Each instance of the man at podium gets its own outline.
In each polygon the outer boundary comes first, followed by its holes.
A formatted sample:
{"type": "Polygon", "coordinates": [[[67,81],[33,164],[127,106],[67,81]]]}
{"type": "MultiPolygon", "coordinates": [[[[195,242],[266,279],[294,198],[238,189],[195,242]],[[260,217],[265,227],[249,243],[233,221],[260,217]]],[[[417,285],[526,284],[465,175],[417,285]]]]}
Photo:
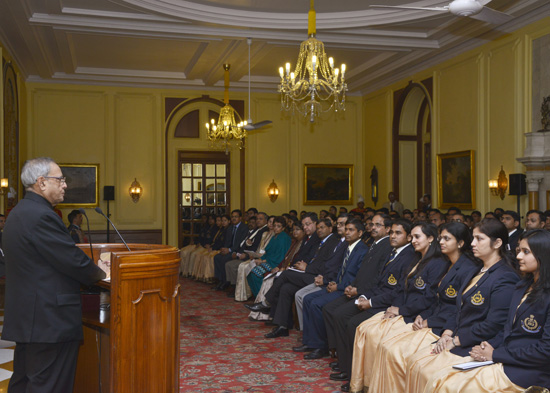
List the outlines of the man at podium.
{"type": "Polygon", "coordinates": [[[27,194],[10,213],[3,234],[3,240],[6,268],[5,318],[2,339],[16,342],[14,357],[14,371],[7,390],[14,393],[31,391],[36,392],[72,393],[80,340],[83,340],[80,295],[80,284],[89,285],[105,277],[105,273],[83,252],[76,246],[62,220],[52,208],[63,200],[67,186],[60,167],[50,158],[36,158],[26,161],[20,177],[27,194]]]}

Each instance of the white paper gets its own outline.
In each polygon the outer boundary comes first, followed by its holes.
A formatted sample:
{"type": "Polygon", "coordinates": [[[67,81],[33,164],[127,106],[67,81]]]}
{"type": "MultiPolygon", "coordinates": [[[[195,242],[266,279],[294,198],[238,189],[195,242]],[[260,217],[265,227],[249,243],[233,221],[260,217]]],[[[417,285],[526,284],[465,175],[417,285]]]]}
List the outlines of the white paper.
{"type": "Polygon", "coordinates": [[[291,267],[287,269],[289,270],[301,273],[305,273],[305,271],[296,269],[296,268],[291,267]]]}
{"type": "Polygon", "coordinates": [[[471,361],[473,362],[469,362],[458,364],[453,366],[454,369],[456,369],[464,371],[483,366],[494,364],[494,362],[492,361],[471,361]]]}

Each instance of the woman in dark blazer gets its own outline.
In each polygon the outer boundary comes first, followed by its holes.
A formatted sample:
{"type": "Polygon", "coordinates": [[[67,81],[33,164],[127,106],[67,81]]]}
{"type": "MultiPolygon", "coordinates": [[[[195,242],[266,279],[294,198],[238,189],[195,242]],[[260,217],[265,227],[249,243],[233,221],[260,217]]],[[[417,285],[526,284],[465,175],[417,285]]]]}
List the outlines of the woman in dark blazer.
{"type": "Polygon", "coordinates": [[[503,329],[507,317],[511,299],[510,295],[519,279],[514,267],[515,262],[507,251],[508,233],[504,225],[496,219],[483,219],[474,229],[472,247],[474,255],[483,261],[483,267],[470,274],[457,296],[457,311],[456,318],[452,318],[446,322],[442,335],[435,345],[421,350],[407,359],[408,368],[405,387],[405,392],[434,392],[434,382],[442,375],[448,375],[453,365],[470,361],[469,353],[473,347],[484,341],[496,340],[503,329]]]}
{"type": "Polygon", "coordinates": [[[490,391],[507,392],[521,392],[531,386],[550,387],[550,233],[542,229],[537,229],[523,234],[520,239],[518,256],[520,271],[524,274],[524,278],[517,286],[512,295],[507,321],[503,331],[493,342],[485,341],[473,348],[470,354],[475,361],[494,361],[496,364],[479,368],[466,372],[456,372],[436,382],[438,392],[451,392],[458,391],[468,393],[481,393],[490,391]]]}
{"type": "Polygon", "coordinates": [[[437,287],[437,303],[433,307],[418,314],[413,322],[398,329],[392,337],[385,338],[379,344],[372,369],[376,371],[369,382],[369,392],[375,393],[396,392],[404,392],[406,368],[405,359],[421,348],[428,346],[439,339],[447,320],[456,318],[457,309],[456,300],[459,291],[474,270],[479,271],[481,262],[473,257],[471,248],[472,236],[470,230],[464,223],[452,222],[439,226],[440,233],[439,240],[441,251],[450,262],[451,266],[437,287]]]}

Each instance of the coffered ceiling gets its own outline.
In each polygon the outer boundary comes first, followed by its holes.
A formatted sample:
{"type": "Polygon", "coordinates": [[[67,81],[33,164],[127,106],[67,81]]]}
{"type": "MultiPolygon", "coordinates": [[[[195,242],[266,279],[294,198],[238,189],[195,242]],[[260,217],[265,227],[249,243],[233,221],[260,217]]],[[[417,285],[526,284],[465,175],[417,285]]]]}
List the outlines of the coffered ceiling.
{"type": "MultiPolygon", "coordinates": [[[[300,42],[307,38],[307,22],[309,0],[0,0],[0,39],[21,68],[24,78],[29,81],[122,85],[210,90],[223,88],[223,63],[231,63],[231,90],[246,89],[248,82],[248,37],[252,38],[251,82],[254,91],[277,91],[278,67],[288,61],[295,64],[300,42]]],[[[317,12],[317,38],[323,41],[328,55],[334,57],[336,64],[346,63],[348,70],[346,76],[350,94],[365,94],[537,20],[550,15],[550,2],[546,0],[493,0],[486,6],[514,16],[509,22],[497,26],[473,19],[426,11],[378,9],[368,7],[373,4],[428,6],[445,6],[449,2],[429,0],[410,2],[402,0],[317,0],[314,5],[317,12]]]]}

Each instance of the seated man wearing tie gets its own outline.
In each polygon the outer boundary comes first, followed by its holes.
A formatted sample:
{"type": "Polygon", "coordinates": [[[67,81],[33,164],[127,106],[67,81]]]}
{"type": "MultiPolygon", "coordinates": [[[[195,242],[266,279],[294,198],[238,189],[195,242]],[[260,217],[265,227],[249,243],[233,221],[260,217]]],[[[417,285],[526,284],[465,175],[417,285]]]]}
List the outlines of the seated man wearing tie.
{"type": "Polygon", "coordinates": [[[344,294],[345,288],[353,282],[369,248],[361,239],[365,228],[363,223],[357,219],[346,222],[345,231],[345,237],[347,244],[346,252],[343,257],[341,267],[338,273],[336,280],[329,283],[324,290],[309,294],[304,300],[304,307],[303,311],[304,323],[303,347],[292,348],[296,351],[301,351],[305,348],[314,350],[304,356],[305,359],[317,359],[328,355],[328,343],[326,337],[326,330],[323,322],[322,309],[324,305],[338,298],[344,294]]]}
{"type": "MultiPolygon", "coordinates": [[[[276,279],[272,287],[266,294],[266,299],[264,302],[271,308],[270,313],[273,317],[273,323],[277,325],[272,331],[264,336],[267,338],[272,338],[289,335],[289,329],[293,325],[292,304],[296,291],[314,282],[316,276],[323,273],[325,263],[330,257],[340,239],[332,234],[332,226],[329,219],[324,219],[319,222],[317,226],[317,234],[321,241],[314,256],[309,263],[303,261],[299,261],[294,264],[292,269],[284,271],[278,279],[276,279]]],[[[263,304],[251,306],[251,311],[261,311],[266,308],[263,304]]],[[[302,220],[304,227],[308,226],[308,216],[302,220]]]]}
{"type": "Polygon", "coordinates": [[[354,302],[355,307],[362,311],[334,325],[336,337],[342,337],[336,341],[336,348],[338,356],[338,370],[330,375],[330,379],[340,381],[347,381],[351,372],[353,349],[356,328],[363,322],[380,311],[384,310],[391,305],[398,291],[398,280],[402,275],[404,270],[409,266],[416,256],[414,249],[410,244],[412,223],[404,218],[393,221],[389,238],[393,250],[378,275],[376,286],[361,293],[354,294],[358,297],[354,302]]]}

